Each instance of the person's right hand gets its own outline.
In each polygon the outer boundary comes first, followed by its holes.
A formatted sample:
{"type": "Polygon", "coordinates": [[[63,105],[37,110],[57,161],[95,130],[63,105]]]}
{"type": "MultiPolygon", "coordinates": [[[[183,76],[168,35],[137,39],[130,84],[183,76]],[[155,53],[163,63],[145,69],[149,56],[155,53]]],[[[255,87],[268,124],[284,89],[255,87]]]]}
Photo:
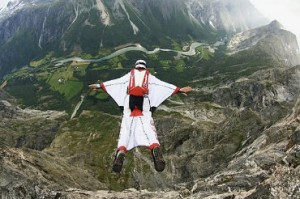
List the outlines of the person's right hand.
{"type": "Polygon", "coordinates": [[[98,84],[91,84],[90,83],[89,88],[93,89],[97,89],[100,88],[96,85],[98,84]]]}

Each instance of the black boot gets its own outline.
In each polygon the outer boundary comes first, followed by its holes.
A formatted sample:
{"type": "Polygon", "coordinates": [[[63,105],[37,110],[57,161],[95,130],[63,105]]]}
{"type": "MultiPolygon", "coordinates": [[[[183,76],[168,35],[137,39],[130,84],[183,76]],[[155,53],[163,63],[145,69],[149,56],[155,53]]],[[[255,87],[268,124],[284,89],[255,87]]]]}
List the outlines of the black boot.
{"type": "Polygon", "coordinates": [[[159,172],[162,172],[164,170],[165,166],[165,162],[163,158],[162,153],[160,149],[160,147],[154,147],[151,152],[153,158],[155,170],[159,172]]]}
{"type": "Polygon", "coordinates": [[[118,150],[113,164],[112,170],[117,173],[120,173],[122,169],[124,158],[125,160],[125,152],[123,150],[119,150],[119,152],[118,150]]]}

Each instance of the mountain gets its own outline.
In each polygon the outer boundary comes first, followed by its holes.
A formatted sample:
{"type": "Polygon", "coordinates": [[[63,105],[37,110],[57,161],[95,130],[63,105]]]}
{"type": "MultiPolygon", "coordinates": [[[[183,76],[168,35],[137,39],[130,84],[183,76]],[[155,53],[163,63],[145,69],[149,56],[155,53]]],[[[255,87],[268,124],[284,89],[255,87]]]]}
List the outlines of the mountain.
{"type": "Polygon", "coordinates": [[[167,47],[176,41],[188,42],[190,39],[212,41],[219,37],[224,37],[227,31],[231,33],[240,30],[244,30],[262,25],[267,22],[247,0],[239,2],[225,1],[221,3],[217,1],[199,1],[189,0],[185,1],[173,0],[165,0],[161,1],[155,0],[148,1],[132,0],[128,1],[118,0],[109,1],[101,0],[90,0],[86,1],[72,0],[63,1],[43,0],[16,0],[10,2],[6,8],[0,11],[0,71],[1,77],[14,69],[27,65],[30,60],[39,58],[52,51],[58,56],[74,53],[87,53],[95,56],[100,50],[119,46],[128,43],[140,43],[145,46],[160,47],[167,47]],[[248,13],[251,17],[240,17],[244,13],[248,13]]]}
{"type": "Polygon", "coordinates": [[[272,57],[272,59],[277,59],[278,62],[282,62],[282,64],[291,65],[295,65],[300,64],[299,47],[297,41],[296,36],[292,33],[283,29],[283,26],[276,20],[265,26],[259,28],[246,31],[238,34],[233,37],[229,42],[228,47],[229,53],[234,54],[241,51],[251,48],[263,48],[263,52],[267,52],[268,56],[272,57]]]}
{"type": "Polygon", "coordinates": [[[255,28],[268,22],[268,20],[259,12],[256,9],[249,1],[245,0],[226,0],[222,1],[214,0],[190,0],[185,2],[187,2],[187,6],[191,17],[195,19],[195,20],[204,24],[208,24],[215,29],[219,30],[223,30],[234,33],[251,29],[255,28]]]}
{"type": "Polygon", "coordinates": [[[32,58],[25,53],[20,65],[12,64],[15,72],[9,72],[12,68],[6,66],[7,74],[0,86],[0,192],[3,198],[175,198],[241,198],[245,199],[266,198],[299,198],[299,172],[300,80],[299,49],[295,36],[282,28],[276,20],[268,24],[258,24],[261,18],[247,1],[188,0],[92,1],[21,1],[10,2],[11,10],[1,10],[1,47],[4,54],[17,58],[15,53],[32,38],[32,58]],[[117,142],[120,123],[120,110],[106,92],[89,90],[87,85],[99,81],[104,81],[121,76],[128,72],[137,58],[146,59],[151,73],[163,80],[179,86],[190,85],[194,89],[187,97],[175,95],[161,105],[154,114],[154,120],[166,163],[166,170],[160,173],[156,172],[148,149],[141,147],[127,153],[121,175],[111,172],[117,142]],[[256,17],[249,17],[246,13],[255,13],[256,17]]]}

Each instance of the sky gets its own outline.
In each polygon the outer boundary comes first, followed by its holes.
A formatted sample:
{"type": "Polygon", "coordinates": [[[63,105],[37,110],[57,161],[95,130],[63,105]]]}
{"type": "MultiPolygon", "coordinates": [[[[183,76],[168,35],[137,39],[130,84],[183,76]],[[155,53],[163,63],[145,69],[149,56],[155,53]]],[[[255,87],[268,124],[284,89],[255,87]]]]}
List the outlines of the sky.
{"type": "Polygon", "coordinates": [[[297,35],[298,44],[300,45],[299,40],[300,42],[300,26],[299,22],[300,18],[300,0],[250,0],[255,6],[255,7],[271,20],[275,19],[281,23],[285,28],[293,33],[297,35]]]}
{"type": "Polygon", "coordinates": [[[7,5],[7,3],[11,0],[0,0],[0,8],[1,8],[7,5]]]}
{"type": "MultiPolygon", "coordinates": [[[[255,7],[259,10],[267,17],[271,20],[275,19],[279,21],[286,29],[292,32],[297,35],[297,38],[299,42],[300,40],[300,27],[299,23],[300,17],[300,0],[250,0],[255,6],[255,7]]],[[[0,0],[0,8],[7,5],[7,3],[11,0],[0,0]]]]}

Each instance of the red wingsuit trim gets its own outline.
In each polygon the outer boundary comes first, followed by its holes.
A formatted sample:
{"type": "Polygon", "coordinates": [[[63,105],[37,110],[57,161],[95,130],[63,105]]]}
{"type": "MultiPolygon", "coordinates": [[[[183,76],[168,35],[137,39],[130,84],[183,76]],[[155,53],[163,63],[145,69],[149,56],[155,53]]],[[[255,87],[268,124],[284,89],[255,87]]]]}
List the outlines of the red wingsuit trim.
{"type": "Polygon", "coordinates": [[[143,116],[143,114],[141,110],[136,107],[133,109],[133,112],[132,110],[130,116],[133,117],[139,116],[143,116]]]}
{"type": "Polygon", "coordinates": [[[106,92],[107,92],[104,84],[102,83],[100,83],[101,88],[106,92]]]}
{"type": "Polygon", "coordinates": [[[128,152],[127,148],[124,146],[120,146],[120,148],[119,146],[117,150],[119,150],[117,151],[121,150],[125,152],[126,154],[128,152]]]}
{"type": "Polygon", "coordinates": [[[160,147],[160,144],[156,143],[154,143],[152,144],[148,147],[151,151],[154,147],[160,147]]]}
{"type": "Polygon", "coordinates": [[[178,87],[177,87],[172,94],[178,94],[176,93],[180,92],[180,88],[178,87]]]}

